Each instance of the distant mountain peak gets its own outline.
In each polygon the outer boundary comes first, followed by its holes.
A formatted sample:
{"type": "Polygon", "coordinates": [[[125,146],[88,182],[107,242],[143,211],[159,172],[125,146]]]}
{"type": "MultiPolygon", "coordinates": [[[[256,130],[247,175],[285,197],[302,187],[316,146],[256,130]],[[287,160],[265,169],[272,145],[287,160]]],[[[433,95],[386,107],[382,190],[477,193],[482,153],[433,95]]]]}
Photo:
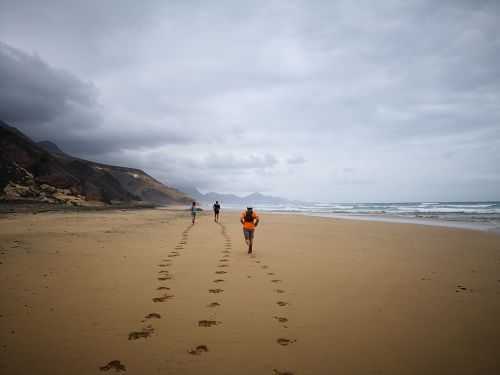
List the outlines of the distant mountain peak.
{"type": "Polygon", "coordinates": [[[265,195],[259,192],[255,192],[242,197],[234,194],[228,194],[213,192],[209,192],[205,194],[200,193],[195,187],[183,187],[183,191],[189,192],[191,196],[197,200],[207,203],[211,203],[217,200],[223,204],[238,205],[244,206],[250,204],[254,205],[263,204],[285,204],[290,202],[288,199],[272,196],[265,195]]]}
{"type": "Polygon", "coordinates": [[[252,193],[246,196],[246,198],[260,198],[265,197],[262,193],[258,192],[253,192],[255,193],[252,193]]]}

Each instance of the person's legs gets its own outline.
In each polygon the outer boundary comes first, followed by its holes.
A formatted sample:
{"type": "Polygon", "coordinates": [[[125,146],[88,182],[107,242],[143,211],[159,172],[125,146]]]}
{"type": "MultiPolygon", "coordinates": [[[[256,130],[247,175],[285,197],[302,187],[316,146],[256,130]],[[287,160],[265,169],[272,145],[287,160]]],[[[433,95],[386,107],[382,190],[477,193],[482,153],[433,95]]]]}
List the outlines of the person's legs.
{"type": "Polygon", "coordinates": [[[192,214],[192,224],[196,223],[195,222],[196,214],[192,214]]]}
{"type": "Polygon", "coordinates": [[[253,244],[253,240],[254,232],[253,230],[246,229],[242,230],[244,231],[245,241],[248,246],[248,252],[249,254],[252,253],[253,244]]]}
{"type": "Polygon", "coordinates": [[[245,242],[248,246],[249,244],[249,231],[247,229],[243,229],[244,239],[245,237],[245,242]]]}
{"type": "Polygon", "coordinates": [[[217,210],[216,215],[216,221],[219,222],[219,213],[217,210]]]}

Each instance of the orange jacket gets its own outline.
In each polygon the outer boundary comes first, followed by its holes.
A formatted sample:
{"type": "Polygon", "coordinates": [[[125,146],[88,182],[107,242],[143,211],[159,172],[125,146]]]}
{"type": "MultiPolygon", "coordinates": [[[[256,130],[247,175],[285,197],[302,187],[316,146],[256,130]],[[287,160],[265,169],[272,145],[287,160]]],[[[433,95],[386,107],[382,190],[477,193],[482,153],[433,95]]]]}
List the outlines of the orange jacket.
{"type": "Polygon", "coordinates": [[[253,210],[253,220],[252,222],[248,222],[244,221],[244,219],[246,215],[246,210],[241,213],[240,218],[244,222],[243,224],[243,228],[246,229],[251,229],[251,230],[255,229],[255,223],[258,219],[259,221],[259,216],[253,210]]]}

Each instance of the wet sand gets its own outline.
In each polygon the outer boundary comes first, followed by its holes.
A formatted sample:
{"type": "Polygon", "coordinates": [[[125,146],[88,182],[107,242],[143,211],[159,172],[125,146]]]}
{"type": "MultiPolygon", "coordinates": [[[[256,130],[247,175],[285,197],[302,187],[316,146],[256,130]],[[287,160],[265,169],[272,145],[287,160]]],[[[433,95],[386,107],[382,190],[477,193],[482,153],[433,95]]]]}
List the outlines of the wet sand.
{"type": "Polygon", "coordinates": [[[210,215],[202,215],[193,227],[187,213],[161,210],[9,215],[0,217],[0,374],[129,374],[500,374],[500,236],[477,231],[399,224],[285,215],[261,215],[261,224],[257,229],[253,256],[247,255],[237,214],[221,214],[221,224],[214,223],[210,215]]]}

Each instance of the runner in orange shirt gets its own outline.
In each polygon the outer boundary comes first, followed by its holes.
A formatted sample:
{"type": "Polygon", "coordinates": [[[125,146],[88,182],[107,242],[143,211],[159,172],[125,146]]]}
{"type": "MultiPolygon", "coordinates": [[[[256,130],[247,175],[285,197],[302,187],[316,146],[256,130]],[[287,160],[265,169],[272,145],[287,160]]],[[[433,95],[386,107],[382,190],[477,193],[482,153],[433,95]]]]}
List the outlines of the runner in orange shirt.
{"type": "Polygon", "coordinates": [[[247,207],[247,210],[242,212],[240,217],[240,221],[243,225],[243,231],[246,242],[248,246],[248,254],[252,253],[253,242],[254,234],[255,229],[259,222],[259,216],[254,212],[252,207],[247,207]]]}

